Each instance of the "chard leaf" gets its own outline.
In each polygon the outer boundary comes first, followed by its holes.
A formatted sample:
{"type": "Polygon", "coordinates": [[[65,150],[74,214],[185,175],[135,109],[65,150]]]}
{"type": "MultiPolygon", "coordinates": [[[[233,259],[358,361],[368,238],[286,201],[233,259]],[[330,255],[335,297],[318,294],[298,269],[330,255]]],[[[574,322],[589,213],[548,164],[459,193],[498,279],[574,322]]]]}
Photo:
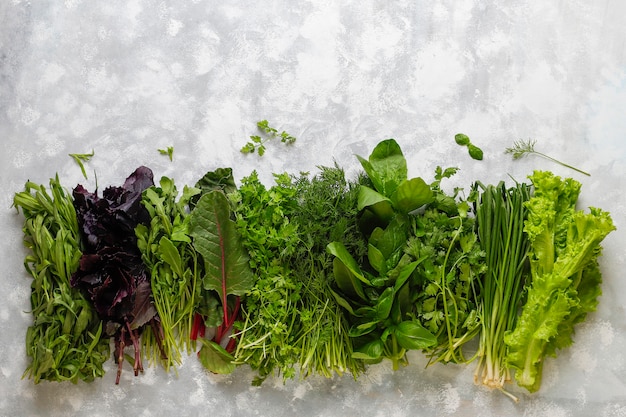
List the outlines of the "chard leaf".
{"type": "Polygon", "coordinates": [[[233,372],[236,366],[233,361],[234,361],[234,357],[218,344],[212,341],[205,339],[201,339],[203,344],[198,354],[199,362],[208,370],[216,374],[229,374],[233,372]]]}
{"type": "Polygon", "coordinates": [[[378,192],[388,197],[392,195],[401,182],[407,179],[408,172],[406,161],[399,145],[394,139],[387,139],[379,143],[372,152],[368,160],[358,156],[357,157],[378,192]]]}
{"type": "Polygon", "coordinates": [[[391,197],[394,207],[401,212],[406,214],[424,205],[434,201],[434,195],[429,185],[421,178],[413,178],[413,179],[402,181],[391,197]]]}
{"type": "Polygon", "coordinates": [[[201,190],[202,194],[204,194],[214,190],[221,190],[227,194],[236,190],[236,186],[231,168],[219,168],[215,170],[207,172],[201,179],[197,181],[194,188],[201,190]]]}
{"type": "Polygon", "coordinates": [[[253,286],[253,274],[249,266],[249,258],[242,244],[234,223],[230,217],[230,208],[229,203],[224,193],[220,191],[210,191],[199,199],[196,206],[190,215],[190,234],[193,238],[193,245],[196,250],[204,259],[206,274],[203,280],[205,289],[217,291],[223,304],[227,301],[227,295],[243,295],[253,286]]]}

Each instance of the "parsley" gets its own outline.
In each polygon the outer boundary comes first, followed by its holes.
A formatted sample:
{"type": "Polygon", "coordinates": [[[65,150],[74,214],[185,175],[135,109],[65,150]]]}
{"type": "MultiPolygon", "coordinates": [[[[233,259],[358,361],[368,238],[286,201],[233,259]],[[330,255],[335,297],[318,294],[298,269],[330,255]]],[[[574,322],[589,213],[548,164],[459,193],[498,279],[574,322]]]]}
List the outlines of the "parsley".
{"type": "Polygon", "coordinates": [[[279,138],[282,143],[289,145],[293,144],[297,139],[285,131],[279,133],[278,130],[270,126],[267,120],[263,120],[258,122],[257,121],[257,126],[260,131],[265,134],[265,138],[259,135],[254,135],[250,136],[250,141],[243,146],[240,151],[243,153],[256,153],[260,156],[263,156],[266,150],[265,144],[272,139],[279,138]]]}

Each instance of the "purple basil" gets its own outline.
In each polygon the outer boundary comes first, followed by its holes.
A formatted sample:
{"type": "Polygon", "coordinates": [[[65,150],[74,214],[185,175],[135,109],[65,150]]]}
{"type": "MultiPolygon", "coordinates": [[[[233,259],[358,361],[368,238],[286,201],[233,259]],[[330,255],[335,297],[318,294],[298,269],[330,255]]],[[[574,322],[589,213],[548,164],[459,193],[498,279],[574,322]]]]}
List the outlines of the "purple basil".
{"type": "Polygon", "coordinates": [[[152,301],[149,273],[142,261],[134,230],[138,224],[150,222],[150,216],[141,204],[142,192],[153,184],[153,173],[149,168],[141,166],[129,176],[121,187],[109,187],[104,190],[101,197],[86,190],[81,184],[72,191],[83,243],[83,251],[78,270],[72,275],[71,284],[86,293],[101,319],[105,321],[105,333],[115,339],[115,357],[118,364],[118,372],[116,383],[119,383],[124,347],[132,344],[135,350],[135,374],[143,370],[140,356],[139,337],[144,325],[149,324],[154,328],[157,339],[162,334],[156,310],[152,301]]]}

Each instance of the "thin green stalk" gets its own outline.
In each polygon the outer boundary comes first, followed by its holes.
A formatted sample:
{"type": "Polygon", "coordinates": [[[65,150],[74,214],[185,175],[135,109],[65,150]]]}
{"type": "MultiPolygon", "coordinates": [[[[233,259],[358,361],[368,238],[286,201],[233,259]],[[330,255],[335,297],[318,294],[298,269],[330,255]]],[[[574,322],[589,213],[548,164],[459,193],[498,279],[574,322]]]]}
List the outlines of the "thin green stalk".
{"type": "Polygon", "coordinates": [[[527,255],[529,244],[522,228],[526,214],[525,202],[530,198],[530,187],[523,183],[507,189],[502,181],[497,186],[476,184],[483,189],[476,205],[476,213],[479,241],[486,254],[486,261],[488,270],[483,282],[482,293],[482,327],[478,354],[479,360],[475,375],[476,382],[502,391],[513,398],[504,388],[505,383],[511,379],[506,360],[506,347],[503,336],[514,327],[522,294],[522,287],[526,272],[527,255]]]}

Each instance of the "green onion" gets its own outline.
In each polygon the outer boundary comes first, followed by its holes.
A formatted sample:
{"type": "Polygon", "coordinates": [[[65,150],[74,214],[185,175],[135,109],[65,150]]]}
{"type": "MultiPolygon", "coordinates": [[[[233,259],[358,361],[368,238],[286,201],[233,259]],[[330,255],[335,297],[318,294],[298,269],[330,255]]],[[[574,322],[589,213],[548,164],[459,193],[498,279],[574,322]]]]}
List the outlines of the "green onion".
{"type": "Polygon", "coordinates": [[[476,206],[476,212],[479,240],[486,257],[487,272],[482,283],[482,329],[479,343],[478,364],[475,374],[475,382],[500,390],[515,400],[514,396],[504,390],[504,384],[510,380],[510,374],[506,361],[506,346],[504,342],[504,334],[515,326],[521,299],[524,280],[528,273],[527,256],[529,249],[529,242],[523,231],[523,227],[526,214],[525,202],[530,199],[530,185],[519,183],[507,189],[501,181],[497,186],[477,184],[482,190],[476,206]]]}

